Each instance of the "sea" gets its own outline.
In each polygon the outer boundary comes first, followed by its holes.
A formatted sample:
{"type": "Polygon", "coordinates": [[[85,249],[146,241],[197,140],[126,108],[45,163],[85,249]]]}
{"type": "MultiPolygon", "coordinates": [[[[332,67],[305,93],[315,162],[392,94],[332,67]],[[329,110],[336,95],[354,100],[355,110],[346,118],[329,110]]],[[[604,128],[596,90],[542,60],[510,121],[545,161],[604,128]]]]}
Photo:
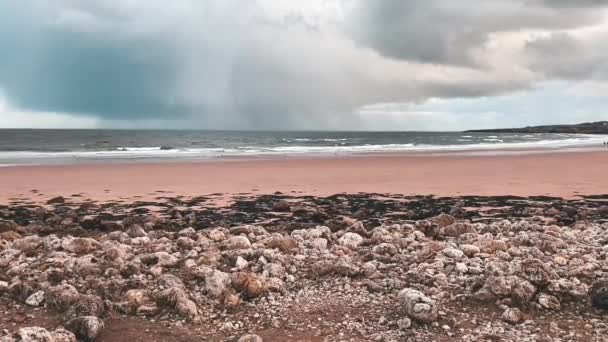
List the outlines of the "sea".
{"type": "Polygon", "coordinates": [[[310,156],[343,156],[378,153],[421,152],[502,153],[506,151],[555,150],[590,148],[602,148],[607,136],[573,134],[524,134],[502,133],[436,132],[342,132],[330,131],[296,132],[148,130],[59,130],[1,129],[0,134],[0,166],[66,164],[78,163],[207,160],[222,158],[266,158],[310,156]]]}

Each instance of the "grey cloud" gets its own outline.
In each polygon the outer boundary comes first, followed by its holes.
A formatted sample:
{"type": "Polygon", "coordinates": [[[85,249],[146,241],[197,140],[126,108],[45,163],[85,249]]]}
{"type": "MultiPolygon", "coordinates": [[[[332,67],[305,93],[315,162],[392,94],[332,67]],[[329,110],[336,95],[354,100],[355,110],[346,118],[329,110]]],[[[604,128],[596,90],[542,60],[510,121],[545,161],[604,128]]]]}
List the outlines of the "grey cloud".
{"type": "Polygon", "coordinates": [[[604,54],[608,46],[605,39],[598,39],[591,42],[586,42],[576,38],[566,33],[556,33],[546,37],[536,39],[526,43],[525,52],[529,58],[529,65],[532,70],[543,74],[549,78],[556,78],[570,80],[599,79],[607,79],[608,75],[608,62],[604,54]]]}
{"type": "Polygon", "coordinates": [[[362,128],[363,123],[353,113],[360,107],[381,102],[400,102],[421,103],[432,97],[452,98],[490,96],[530,88],[533,81],[528,78],[497,74],[490,68],[460,68],[484,64],[472,53],[483,46],[490,32],[529,27],[556,29],[578,27],[595,21],[598,17],[583,6],[566,15],[535,0],[531,8],[499,0],[454,2],[450,1],[354,0],[359,3],[338,28],[293,12],[278,18],[268,16],[255,2],[234,0],[179,1],[63,0],[48,2],[25,0],[20,2],[0,2],[0,45],[5,53],[0,56],[0,87],[12,105],[30,111],[62,112],[95,117],[117,126],[126,123],[171,121],[170,127],[191,128],[274,129],[362,128]],[[390,59],[370,53],[370,47],[390,59]]]}
{"type": "Polygon", "coordinates": [[[469,66],[482,66],[484,61],[475,60],[475,49],[482,50],[491,33],[514,30],[531,29],[564,29],[588,25],[601,19],[603,15],[593,8],[607,2],[587,0],[569,6],[567,1],[531,0],[465,0],[456,2],[437,0],[380,0],[374,1],[356,0],[356,4],[350,14],[345,30],[360,44],[371,48],[388,57],[425,63],[446,64],[469,66]],[[567,5],[569,10],[555,10],[567,5]]]}

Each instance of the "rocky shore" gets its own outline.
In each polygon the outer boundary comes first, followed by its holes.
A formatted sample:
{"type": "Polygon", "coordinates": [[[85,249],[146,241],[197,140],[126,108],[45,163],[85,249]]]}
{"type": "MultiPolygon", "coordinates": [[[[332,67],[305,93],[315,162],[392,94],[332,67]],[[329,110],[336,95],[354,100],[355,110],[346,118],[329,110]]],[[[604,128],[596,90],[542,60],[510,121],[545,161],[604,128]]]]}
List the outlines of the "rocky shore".
{"type": "Polygon", "coordinates": [[[213,206],[213,195],[192,198],[162,197],[150,202],[98,202],[59,197],[42,204],[16,201],[0,208],[0,342],[31,341],[429,341],[601,341],[608,337],[608,321],[603,309],[608,308],[608,195],[588,196],[575,200],[546,197],[461,197],[457,198],[411,197],[380,194],[335,195],[328,197],[293,196],[280,194],[236,197],[230,206],[213,206]]]}

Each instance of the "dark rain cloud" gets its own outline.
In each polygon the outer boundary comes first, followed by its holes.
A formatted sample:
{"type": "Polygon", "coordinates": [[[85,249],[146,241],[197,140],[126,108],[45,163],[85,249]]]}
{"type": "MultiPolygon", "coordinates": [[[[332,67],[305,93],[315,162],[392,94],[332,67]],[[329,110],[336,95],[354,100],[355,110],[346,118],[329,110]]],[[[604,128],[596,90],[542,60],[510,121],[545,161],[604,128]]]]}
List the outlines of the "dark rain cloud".
{"type": "MultiPolygon", "coordinates": [[[[118,124],[150,120],[172,120],[172,127],[199,128],[273,129],[362,128],[364,124],[353,114],[359,107],[382,102],[421,103],[430,98],[471,98],[504,94],[533,87],[533,79],[524,77],[508,78],[492,69],[476,51],[484,49],[490,35],[495,32],[525,29],[563,30],[592,24],[601,19],[596,7],[603,5],[600,1],[580,1],[576,7],[563,1],[533,0],[442,1],[438,0],[354,0],[355,5],[336,25],[328,29],[314,19],[294,12],[278,18],[268,16],[255,2],[230,0],[183,1],[179,2],[100,0],[58,0],[51,2],[25,0],[0,2],[0,90],[13,107],[27,111],[56,112],[87,116],[118,124]],[[429,66],[446,66],[445,76],[427,77],[438,72],[429,66]],[[464,74],[456,80],[451,74],[464,74]]],[[[595,52],[581,58],[582,66],[578,66],[564,54],[551,70],[538,61],[557,50],[567,51],[576,41],[554,37],[548,41],[532,41],[525,52],[533,57],[529,67],[552,77],[580,78],[593,73],[588,64],[597,58],[595,52]]]]}
{"type": "Polygon", "coordinates": [[[15,2],[1,2],[0,7],[0,44],[4,53],[0,57],[0,85],[12,103],[28,110],[78,113],[88,115],[98,115],[108,118],[141,117],[152,118],[169,114],[178,115],[186,114],[188,109],[171,103],[170,97],[174,89],[175,75],[175,62],[172,50],[164,41],[139,39],[135,40],[115,36],[106,32],[75,31],[52,23],[52,17],[36,17],[33,9],[17,8],[15,2]]]}

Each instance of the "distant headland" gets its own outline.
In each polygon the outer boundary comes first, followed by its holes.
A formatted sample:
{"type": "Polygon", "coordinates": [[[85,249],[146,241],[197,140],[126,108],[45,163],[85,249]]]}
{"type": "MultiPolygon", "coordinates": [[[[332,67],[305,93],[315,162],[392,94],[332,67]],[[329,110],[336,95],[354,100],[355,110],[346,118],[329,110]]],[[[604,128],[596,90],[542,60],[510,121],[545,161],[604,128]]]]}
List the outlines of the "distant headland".
{"type": "Polygon", "coordinates": [[[554,125],[534,126],[522,127],[524,128],[494,129],[469,130],[465,132],[472,132],[487,133],[491,132],[502,133],[556,133],[579,134],[608,134],[608,121],[600,121],[598,122],[594,122],[577,124],[567,125],[554,125]]]}

